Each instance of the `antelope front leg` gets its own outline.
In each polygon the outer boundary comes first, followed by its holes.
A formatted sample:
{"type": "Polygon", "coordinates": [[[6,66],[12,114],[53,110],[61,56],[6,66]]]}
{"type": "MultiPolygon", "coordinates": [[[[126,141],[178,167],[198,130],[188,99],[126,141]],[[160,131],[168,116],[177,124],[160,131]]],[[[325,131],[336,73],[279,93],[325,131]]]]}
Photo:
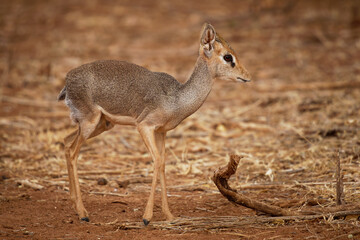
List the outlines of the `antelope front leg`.
{"type": "Polygon", "coordinates": [[[161,156],[160,167],[160,173],[159,171],[160,177],[161,190],[162,206],[162,210],[165,215],[167,220],[170,221],[174,219],[174,217],[171,213],[169,209],[168,201],[166,184],[165,169],[165,141],[166,133],[156,133],[156,143],[160,152],[161,156]]]}
{"type": "Polygon", "coordinates": [[[143,221],[145,225],[148,225],[153,215],[153,211],[154,199],[156,188],[157,180],[160,168],[161,160],[161,156],[158,147],[156,143],[156,134],[153,126],[141,125],[138,128],[138,129],[142,137],[144,142],[150,153],[153,159],[154,163],[154,170],[153,174],[152,185],[150,195],[146,205],[145,212],[143,216],[143,221]]]}

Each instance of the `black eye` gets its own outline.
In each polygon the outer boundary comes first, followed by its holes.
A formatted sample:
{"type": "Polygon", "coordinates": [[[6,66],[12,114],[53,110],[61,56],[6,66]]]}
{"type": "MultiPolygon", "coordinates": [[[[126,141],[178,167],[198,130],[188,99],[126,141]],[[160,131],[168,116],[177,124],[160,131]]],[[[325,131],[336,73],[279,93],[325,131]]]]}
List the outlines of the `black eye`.
{"type": "Polygon", "coordinates": [[[223,57],[226,62],[233,62],[233,58],[232,55],[228,54],[225,54],[227,55],[223,55],[225,56],[223,57]]]}

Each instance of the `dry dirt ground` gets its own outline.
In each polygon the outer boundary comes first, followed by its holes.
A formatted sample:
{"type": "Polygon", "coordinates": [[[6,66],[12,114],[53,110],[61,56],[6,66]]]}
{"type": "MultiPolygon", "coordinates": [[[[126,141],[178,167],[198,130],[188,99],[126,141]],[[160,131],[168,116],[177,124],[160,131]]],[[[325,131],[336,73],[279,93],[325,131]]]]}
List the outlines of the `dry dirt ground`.
{"type": "Polygon", "coordinates": [[[0,239],[352,239],[360,239],[358,215],[305,221],[291,221],[277,220],[236,225],[236,217],[243,219],[260,219],[263,215],[247,208],[233,205],[220,194],[211,179],[214,170],[226,164],[230,153],[244,154],[237,173],[229,180],[232,186],[248,196],[268,203],[294,209],[325,209],[335,206],[336,161],[340,158],[344,190],[343,205],[357,207],[360,203],[359,165],[360,147],[360,7],[358,1],[249,1],[161,1],[78,1],[27,1],[0,1],[0,232],[0,239]],[[79,161],[80,182],[85,205],[90,215],[90,223],[79,221],[70,203],[65,161],[63,153],[63,138],[75,128],[68,116],[68,110],[63,103],[56,102],[57,95],[63,86],[66,73],[72,68],[97,59],[118,59],[136,63],[155,71],[165,71],[184,83],[191,72],[197,56],[199,32],[204,21],[211,22],[222,36],[228,40],[254,78],[248,85],[216,82],[208,99],[201,109],[168,134],[166,147],[167,157],[166,167],[170,207],[176,217],[188,219],[188,224],[177,225],[163,222],[158,195],[156,199],[153,222],[147,227],[142,227],[141,218],[149,192],[152,173],[152,162],[135,128],[119,126],[87,142],[81,150],[79,161]],[[98,185],[98,178],[104,178],[109,182],[105,185],[98,185]],[[225,219],[235,219],[231,224],[225,219]]]}

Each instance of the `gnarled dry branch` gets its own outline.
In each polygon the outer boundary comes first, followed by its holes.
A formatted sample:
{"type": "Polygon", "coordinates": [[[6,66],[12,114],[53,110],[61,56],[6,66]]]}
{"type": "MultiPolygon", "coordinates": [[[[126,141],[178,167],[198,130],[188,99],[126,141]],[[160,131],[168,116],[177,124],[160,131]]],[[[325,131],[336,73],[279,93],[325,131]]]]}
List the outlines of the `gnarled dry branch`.
{"type": "Polygon", "coordinates": [[[227,166],[220,168],[216,170],[212,178],[212,179],[223,196],[224,196],[230,201],[243,206],[275,216],[293,216],[300,215],[296,212],[287,210],[279,207],[266,204],[255,200],[248,197],[243,194],[237,192],[228,185],[228,180],[236,171],[239,162],[242,157],[238,155],[232,154],[230,157],[230,161],[227,166]]]}
{"type": "Polygon", "coordinates": [[[328,208],[312,212],[306,211],[297,212],[270,205],[257,201],[237,192],[229,186],[228,179],[235,173],[240,160],[242,157],[238,155],[232,154],[230,156],[230,160],[227,166],[220,168],[214,172],[212,179],[218,188],[222,195],[226,197],[230,201],[243,206],[275,216],[288,216],[281,219],[287,219],[287,218],[300,220],[313,219],[325,217],[335,217],[351,215],[360,215],[360,207],[356,205],[344,206],[333,208],[328,208]],[[311,216],[305,216],[307,215],[313,215],[311,216]]]}

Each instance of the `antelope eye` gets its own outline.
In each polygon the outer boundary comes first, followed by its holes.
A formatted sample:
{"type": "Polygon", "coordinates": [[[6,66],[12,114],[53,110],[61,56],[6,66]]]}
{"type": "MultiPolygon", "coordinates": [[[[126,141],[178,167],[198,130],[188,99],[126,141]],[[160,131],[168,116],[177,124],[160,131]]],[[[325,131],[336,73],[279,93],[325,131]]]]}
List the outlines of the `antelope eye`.
{"type": "Polygon", "coordinates": [[[225,56],[223,57],[226,62],[232,62],[233,60],[233,59],[232,55],[228,54],[225,54],[227,55],[223,55],[225,56]]]}

